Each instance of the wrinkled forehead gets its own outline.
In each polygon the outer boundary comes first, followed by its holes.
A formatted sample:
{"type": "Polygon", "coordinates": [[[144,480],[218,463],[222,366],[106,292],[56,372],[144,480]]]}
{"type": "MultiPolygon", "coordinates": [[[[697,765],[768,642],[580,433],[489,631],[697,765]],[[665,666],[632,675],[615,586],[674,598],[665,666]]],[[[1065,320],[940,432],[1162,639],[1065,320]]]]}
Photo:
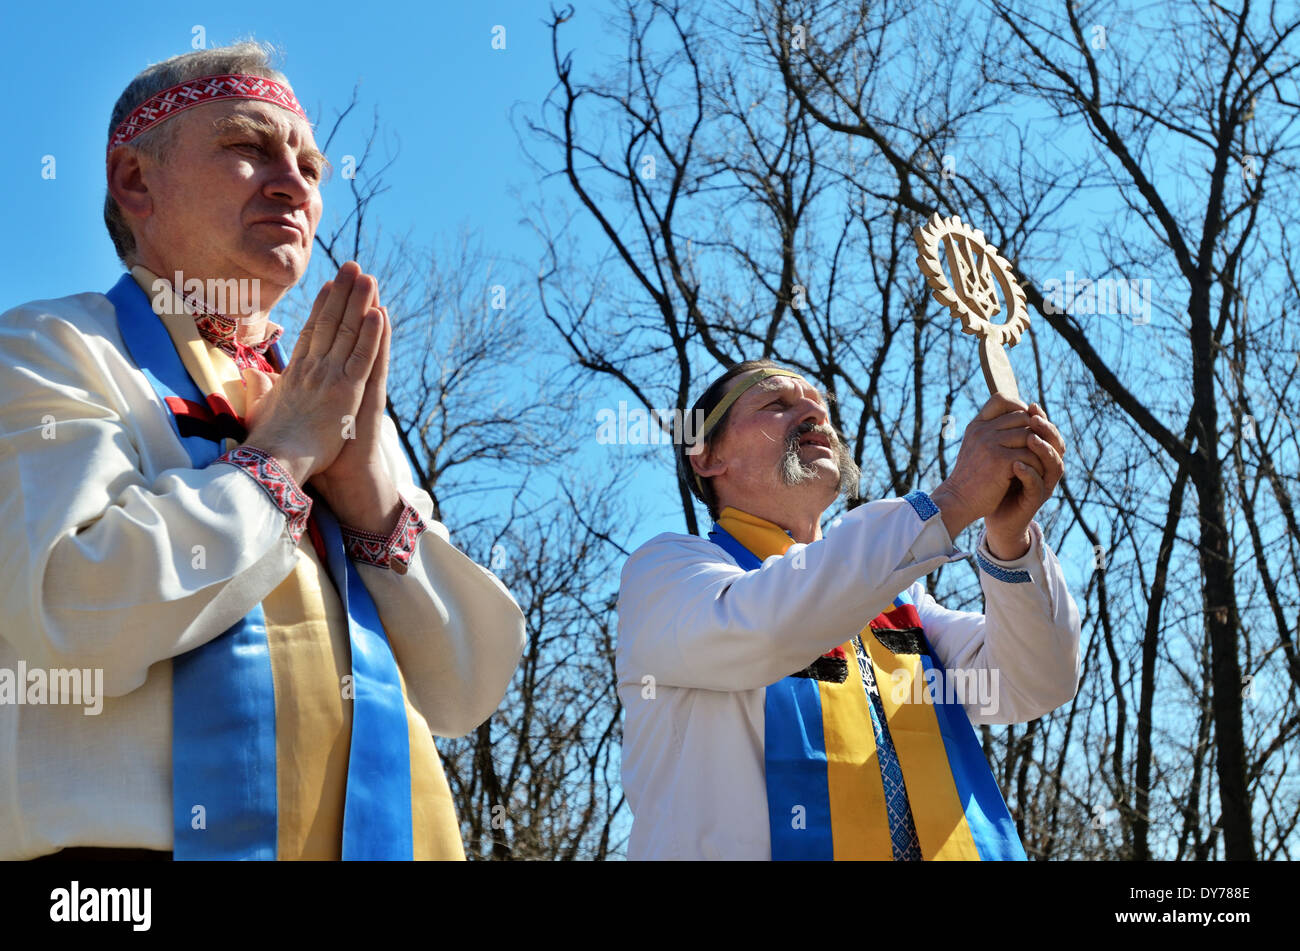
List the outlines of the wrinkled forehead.
{"type": "Polygon", "coordinates": [[[292,147],[315,150],[316,146],[312,127],[306,119],[279,105],[257,100],[225,100],[195,107],[175,118],[188,122],[190,129],[196,134],[219,135],[241,131],[254,133],[279,141],[285,141],[292,147]]]}
{"type": "Polygon", "coordinates": [[[816,399],[824,406],[828,404],[827,395],[802,377],[781,375],[767,377],[753,384],[738,402],[749,409],[760,400],[768,399],[773,395],[786,395],[792,398],[812,397],[816,399]]]}

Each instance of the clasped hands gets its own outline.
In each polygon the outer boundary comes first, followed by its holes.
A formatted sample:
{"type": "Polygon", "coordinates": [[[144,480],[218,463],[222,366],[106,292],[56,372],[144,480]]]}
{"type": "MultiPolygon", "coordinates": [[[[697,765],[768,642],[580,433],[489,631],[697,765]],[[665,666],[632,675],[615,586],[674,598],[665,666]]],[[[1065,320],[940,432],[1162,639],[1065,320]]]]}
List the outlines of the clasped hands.
{"type": "Polygon", "coordinates": [[[1026,404],[995,393],[965,431],[959,453],[950,475],[931,495],[952,538],[977,519],[984,518],[987,545],[995,558],[1014,561],[1028,552],[1033,542],[1028,528],[1035,514],[1051,495],[1064,473],[1065,441],[1038,404],[1026,404]]]}
{"type": "Polygon", "coordinates": [[[271,455],[301,485],[312,485],[340,521],[351,528],[386,535],[392,528],[404,504],[385,468],[379,445],[387,399],[386,388],[392,327],[386,309],[380,305],[377,280],[350,260],[321,288],[284,372],[271,375],[255,369],[245,369],[247,444],[271,455]]]}

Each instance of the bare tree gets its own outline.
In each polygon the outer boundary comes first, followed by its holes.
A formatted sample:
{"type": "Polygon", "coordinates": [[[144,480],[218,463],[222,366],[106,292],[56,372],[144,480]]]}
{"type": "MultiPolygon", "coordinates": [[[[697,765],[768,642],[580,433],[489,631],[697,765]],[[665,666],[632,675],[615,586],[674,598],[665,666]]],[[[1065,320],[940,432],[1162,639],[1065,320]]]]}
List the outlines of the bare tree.
{"type": "MultiPolygon", "coordinates": [[[[738,359],[768,355],[800,370],[834,396],[834,418],[864,469],[863,497],[899,493],[943,478],[956,440],[955,420],[984,401],[973,353],[934,309],[911,263],[910,230],[936,211],[977,223],[1012,260],[1040,319],[1014,358],[1072,444],[1060,505],[1039,514],[1048,538],[1070,568],[1085,615],[1087,662],[1078,698],[1051,718],[984,736],[1030,854],[1045,858],[1289,855],[1298,807],[1294,779],[1298,607],[1295,423],[1286,412],[1300,368],[1296,333],[1281,317],[1297,300],[1295,255],[1287,237],[1297,199],[1265,185],[1294,170],[1298,22],[1272,6],[1124,13],[1109,4],[953,5],[960,32],[936,21],[928,4],[896,0],[867,4],[772,0],[696,7],[662,0],[624,0],[613,23],[626,41],[627,59],[600,73],[563,49],[566,8],[551,18],[556,86],[528,128],[538,164],[576,204],[558,215],[559,196],[537,218],[547,248],[538,301],[579,371],[616,381],[645,406],[685,406],[702,381],[738,359]]],[[[974,574],[949,569],[926,582],[951,607],[979,607],[974,574]]],[[[680,495],[687,530],[700,530],[691,498],[680,495]]]]}
{"type": "Polygon", "coordinates": [[[534,516],[505,528],[483,562],[492,563],[523,608],[531,636],[512,689],[499,711],[468,738],[441,743],[455,798],[462,805],[467,827],[466,845],[471,857],[503,859],[605,859],[625,852],[627,824],[619,773],[622,709],[617,695],[614,665],[615,606],[618,564],[627,552],[595,526],[618,521],[626,488],[616,479],[602,485],[561,486],[558,496],[534,516]]]}

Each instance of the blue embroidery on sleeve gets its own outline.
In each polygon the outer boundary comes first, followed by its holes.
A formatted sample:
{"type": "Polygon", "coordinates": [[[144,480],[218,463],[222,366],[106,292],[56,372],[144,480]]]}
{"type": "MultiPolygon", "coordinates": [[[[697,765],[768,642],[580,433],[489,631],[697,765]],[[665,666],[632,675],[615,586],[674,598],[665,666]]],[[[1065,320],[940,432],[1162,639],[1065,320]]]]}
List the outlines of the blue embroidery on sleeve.
{"type": "Polygon", "coordinates": [[[1009,583],[1024,583],[1032,581],[1030,574],[1024,570],[1016,570],[1004,568],[991,562],[977,551],[976,556],[979,567],[995,579],[1009,583]]]}
{"type": "Polygon", "coordinates": [[[903,497],[912,507],[923,523],[935,515],[939,514],[939,509],[927,494],[920,490],[914,490],[903,497]]]}

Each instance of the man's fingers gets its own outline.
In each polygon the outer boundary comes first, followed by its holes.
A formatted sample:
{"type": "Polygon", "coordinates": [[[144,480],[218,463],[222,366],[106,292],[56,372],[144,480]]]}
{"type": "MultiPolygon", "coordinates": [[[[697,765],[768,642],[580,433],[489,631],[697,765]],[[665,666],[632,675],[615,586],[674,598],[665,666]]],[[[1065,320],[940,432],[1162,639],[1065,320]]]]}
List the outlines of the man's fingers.
{"type": "Polygon", "coordinates": [[[248,367],[241,370],[241,376],[243,380],[247,397],[255,400],[259,399],[271,390],[273,386],[272,378],[262,370],[254,367],[248,367]]]}
{"type": "Polygon", "coordinates": [[[330,352],[334,345],[355,280],[360,274],[360,267],[356,262],[350,261],[342,265],[321,309],[315,316],[316,325],[313,329],[309,353],[314,357],[323,358],[330,352]]]}
{"type": "Polygon", "coordinates": [[[1026,412],[1013,410],[987,422],[986,428],[992,431],[1002,431],[1012,429],[1026,429],[1036,417],[1029,416],[1026,412]]]}
{"type": "Polygon", "coordinates": [[[1022,400],[1014,400],[1000,393],[996,393],[984,404],[976,419],[991,420],[1008,413],[1027,410],[1027,406],[1022,400]]]}
{"type": "Polygon", "coordinates": [[[242,370],[241,375],[245,387],[243,413],[245,422],[249,422],[253,417],[260,414],[260,407],[263,400],[269,395],[279,374],[268,374],[256,368],[250,367],[242,370]]]}
{"type": "Polygon", "coordinates": [[[1018,427],[1011,426],[1001,427],[998,420],[992,423],[998,444],[1008,448],[1027,446],[1032,435],[1046,441],[1059,454],[1063,454],[1065,449],[1064,441],[1054,426],[1036,417],[1029,417],[1029,425],[1018,427]]]}
{"type": "Polygon", "coordinates": [[[1013,466],[1013,474],[1021,483],[1025,500],[1033,505],[1041,504],[1049,494],[1044,480],[1040,473],[1031,466],[1021,461],[1017,461],[1013,466]]]}
{"type": "Polygon", "coordinates": [[[1041,460],[1042,466],[1041,471],[1045,479],[1054,486],[1064,472],[1064,464],[1062,458],[1051,443],[1036,434],[1031,434],[1028,440],[1027,447],[1041,460]]]}
{"type": "Polygon", "coordinates": [[[1048,472],[1047,464],[1035,449],[1030,447],[1011,449],[1010,457],[1013,464],[1013,474],[1015,462],[1021,462],[1029,466],[1041,475],[1046,476],[1048,472]]]}
{"type": "Polygon", "coordinates": [[[290,357],[290,363],[297,361],[299,357],[305,355],[310,352],[310,343],[317,324],[317,317],[323,307],[333,287],[334,281],[327,281],[321,288],[311,308],[308,319],[300,332],[290,357]]]}
{"type": "Polygon", "coordinates": [[[372,308],[364,312],[355,346],[344,362],[344,374],[348,379],[358,381],[367,380],[373,367],[380,348],[384,321],[382,313],[376,309],[372,308]]]}
{"type": "Polygon", "coordinates": [[[1058,428],[1050,420],[1040,404],[1032,403],[1028,410],[1031,417],[1037,418],[1040,422],[1034,422],[1032,418],[1030,424],[1042,436],[1052,443],[1059,453],[1063,454],[1066,450],[1065,442],[1058,428]]]}
{"type": "Polygon", "coordinates": [[[359,414],[364,417],[370,415],[378,419],[386,411],[386,386],[391,338],[391,325],[386,308],[380,307],[374,309],[381,315],[383,322],[377,353],[367,383],[359,414]]]}
{"type": "Polygon", "coordinates": [[[1010,449],[1021,449],[1027,447],[1029,439],[1033,434],[1027,427],[1000,431],[997,436],[997,445],[1010,449]]]}
{"type": "Polygon", "coordinates": [[[378,384],[380,412],[386,402],[386,385],[389,369],[392,328],[390,318],[386,307],[377,307],[383,318],[383,325],[379,352],[376,359],[376,368],[372,374],[378,378],[378,384]]]}
{"type": "Polygon", "coordinates": [[[1066,448],[1066,444],[1057,427],[1044,416],[1030,416],[1028,425],[1031,430],[1051,444],[1059,454],[1064,455],[1066,448]]]}
{"type": "Polygon", "coordinates": [[[370,275],[362,274],[353,282],[347,301],[345,311],[329,355],[330,359],[340,365],[347,363],[353,350],[357,345],[363,322],[367,314],[375,310],[369,304],[374,292],[375,280],[370,275]]]}

